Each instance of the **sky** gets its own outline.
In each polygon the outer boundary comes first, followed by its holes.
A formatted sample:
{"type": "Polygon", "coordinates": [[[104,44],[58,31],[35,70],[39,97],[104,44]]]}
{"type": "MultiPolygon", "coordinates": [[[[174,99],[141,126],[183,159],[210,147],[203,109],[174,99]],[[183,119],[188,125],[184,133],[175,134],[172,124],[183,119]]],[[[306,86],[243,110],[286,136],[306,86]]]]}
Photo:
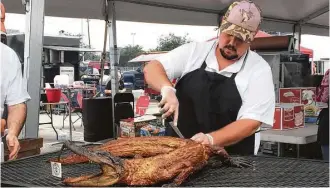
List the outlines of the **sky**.
{"type": "MultiPolygon", "coordinates": [[[[127,45],[141,45],[146,50],[147,50],[157,47],[157,39],[162,35],[168,35],[169,33],[173,33],[178,36],[183,36],[187,33],[189,39],[193,41],[204,41],[217,35],[217,31],[215,31],[215,27],[195,26],[178,25],[156,24],[132,22],[121,21],[117,21],[117,43],[119,47],[123,47],[127,45]]],[[[59,31],[62,30],[74,34],[83,34],[85,43],[88,43],[87,32],[87,19],[60,18],[56,17],[45,17],[45,22],[44,35],[58,35],[59,31]]],[[[314,59],[317,60],[321,58],[330,58],[330,37],[326,37],[310,35],[302,35],[301,45],[314,50],[314,59]]],[[[91,47],[97,49],[102,49],[104,34],[104,21],[98,20],[91,20],[90,23],[91,47]]],[[[23,32],[25,31],[25,16],[18,14],[6,14],[6,22],[5,22],[7,29],[14,29],[23,32]]]]}

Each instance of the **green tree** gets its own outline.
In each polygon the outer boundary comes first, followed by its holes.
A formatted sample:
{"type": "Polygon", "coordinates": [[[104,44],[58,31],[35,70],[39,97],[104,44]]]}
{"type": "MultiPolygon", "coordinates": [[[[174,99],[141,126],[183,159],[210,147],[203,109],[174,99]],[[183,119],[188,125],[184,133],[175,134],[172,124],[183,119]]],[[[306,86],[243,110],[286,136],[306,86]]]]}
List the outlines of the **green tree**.
{"type": "Polygon", "coordinates": [[[132,59],[144,52],[143,49],[143,47],[139,45],[131,46],[133,45],[129,45],[124,47],[123,47],[120,52],[120,53],[122,56],[126,56],[132,59]]]}
{"type": "Polygon", "coordinates": [[[172,33],[168,33],[170,34],[166,36],[162,35],[158,40],[158,44],[156,49],[151,51],[169,51],[174,49],[184,44],[191,42],[192,41],[188,38],[188,34],[186,34],[183,36],[176,36],[176,35],[172,33]]]}
{"type": "Polygon", "coordinates": [[[134,58],[143,53],[144,53],[143,47],[139,45],[131,46],[133,45],[128,45],[122,48],[121,47],[120,54],[120,61],[119,65],[122,66],[135,66],[129,63],[128,62],[128,61],[134,58]]]}

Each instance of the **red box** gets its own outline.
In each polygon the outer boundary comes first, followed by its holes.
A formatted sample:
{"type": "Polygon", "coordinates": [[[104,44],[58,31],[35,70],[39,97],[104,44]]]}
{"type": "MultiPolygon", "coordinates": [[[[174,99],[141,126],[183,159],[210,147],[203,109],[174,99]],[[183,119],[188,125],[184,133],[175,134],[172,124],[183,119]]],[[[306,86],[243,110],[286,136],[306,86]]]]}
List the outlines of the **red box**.
{"type": "Polygon", "coordinates": [[[301,88],[279,88],[279,103],[296,103],[300,104],[301,102],[301,88]]]}
{"type": "Polygon", "coordinates": [[[304,119],[304,106],[301,104],[285,104],[281,103],[283,104],[276,104],[274,119],[273,129],[278,130],[292,129],[295,128],[304,127],[305,124],[304,119]]]}
{"type": "Polygon", "coordinates": [[[314,87],[298,87],[296,88],[280,88],[279,91],[279,103],[295,103],[304,104],[305,117],[306,116],[318,116],[318,114],[320,110],[317,104],[316,103],[316,88],[314,87]]]}

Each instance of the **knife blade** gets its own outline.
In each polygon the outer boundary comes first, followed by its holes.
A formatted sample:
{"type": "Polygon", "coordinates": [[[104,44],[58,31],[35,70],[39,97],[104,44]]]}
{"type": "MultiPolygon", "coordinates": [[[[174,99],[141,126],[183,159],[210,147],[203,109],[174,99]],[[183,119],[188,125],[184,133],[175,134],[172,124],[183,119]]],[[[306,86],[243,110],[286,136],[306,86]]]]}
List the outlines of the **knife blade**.
{"type": "MultiPolygon", "coordinates": [[[[174,118],[173,114],[172,116],[171,114],[169,117],[162,119],[162,124],[165,128],[166,127],[165,123],[166,125],[166,121],[176,133],[179,137],[184,139],[184,137],[180,130],[179,130],[177,126],[175,126],[173,122],[174,118]]],[[[163,114],[161,113],[156,114],[160,116],[163,114]]],[[[163,106],[160,107],[163,108],[164,104],[163,106]]]]}
{"type": "Polygon", "coordinates": [[[172,128],[180,138],[184,138],[184,137],[181,132],[178,128],[179,127],[175,126],[173,122],[171,122],[169,123],[172,128]]]}

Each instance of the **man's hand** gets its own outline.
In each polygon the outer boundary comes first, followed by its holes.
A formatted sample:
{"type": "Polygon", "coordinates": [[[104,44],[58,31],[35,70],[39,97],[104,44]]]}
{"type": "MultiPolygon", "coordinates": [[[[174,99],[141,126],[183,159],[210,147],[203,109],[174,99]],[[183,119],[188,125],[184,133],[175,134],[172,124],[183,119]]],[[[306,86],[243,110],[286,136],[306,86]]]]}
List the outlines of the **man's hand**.
{"type": "Polygon", "coordinates": [[[179,104],[178,100],[176,96],[176,91],[173,87],[169,86],[164,86],[161,90],[162,99],[159,105],[159,106],[163,108],[160,111],[165,114],[161,117],[165,119],[166,118],[172,114],[174,113],[174,121],[173,119],[174,125],[177,125],[178,116],[178,112],[179,104]]]}
{"type": "Polygon", "coordinates": [[[7,145],[10,152],[9,159],[10,160],[15,159],[17,156],[20,147],[17,136],[18,136],[21,131],[23,125],[26,117],[26,105],[25,103],[21,103],[16,105],[8,106],[8,118],[7,122],[8,128],[8,133],[6,137],[7,145]]]}
{"type": "Polygon", "coordinates": [[[4,133],[6,125],[6,120],[5,119],[1,119],[1,134],[4,133]]]}
{"type": "Polygon", "coordinates": [[[213,137],[211,135],[202,133],[197,133],[199,134],[194,135],[191,139],[199,143],[207,145],[213,145],[213,137]]]}
{"type": "Polygon", "coordinates": [[[16,158],[18,153],[20,149],[20,144],[19,144],[17,136],[12,134],[8,134],[6,137],[6,139],[9,152],[10,150],[9,160],[17,159],[16,158]]]}

